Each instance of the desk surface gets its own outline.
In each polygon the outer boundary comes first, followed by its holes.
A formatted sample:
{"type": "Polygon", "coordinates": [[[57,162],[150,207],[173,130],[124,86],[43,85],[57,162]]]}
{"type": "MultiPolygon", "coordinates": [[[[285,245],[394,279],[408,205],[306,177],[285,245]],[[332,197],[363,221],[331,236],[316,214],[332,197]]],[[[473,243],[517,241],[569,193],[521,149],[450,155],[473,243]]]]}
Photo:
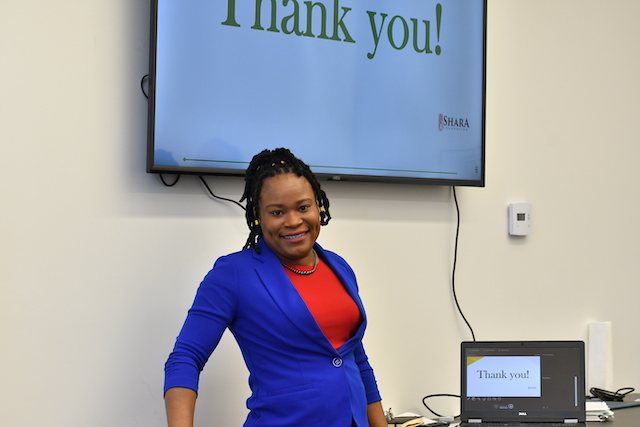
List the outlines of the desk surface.
{"type": "MultiPolygon", "coordinates": [[[[640,425],[640,406],[632,406],[634,407],[616,408],[612,408],[614,414],[612,427],[634,427],[640,425]]],[[[640,398],[640,394],[634,393],[626,396],[624,400],[630,402],[640,398]]],[[[589,425],[593,424],[595,427],[601,423],[589,423],[589,425]]],[[[604,427],[608,423],[603,423],[604,427]]]]}
{"type": "MultiPolygon", "coordinates": [[[[640,406],[636,406],[634,407],[622,408],[618,408],[614,410],[614,415],[612,427],[635,427],[640,425],[640,406]]],[[[594,424],[595,427],[601,423],[588,423],[588,425],[594,424]]],[[[604,422],[603,427],[608,423],[604,422]]]]}

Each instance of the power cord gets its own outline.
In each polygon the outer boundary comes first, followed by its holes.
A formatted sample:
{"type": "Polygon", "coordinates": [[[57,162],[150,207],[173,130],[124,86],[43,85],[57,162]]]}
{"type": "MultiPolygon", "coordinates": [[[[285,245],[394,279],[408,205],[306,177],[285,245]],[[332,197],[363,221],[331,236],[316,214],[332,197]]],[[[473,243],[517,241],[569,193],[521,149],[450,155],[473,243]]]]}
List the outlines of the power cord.
{"type": "Polygon", "coordinates": [[[146,75],[142,77],[140,84],[142,92],[147,99],[148,99],[148,94],[146,90],[145,89],[145,82],[147,82],[149,78],[149,74],[146,74],[146,75]]]}
{"type": "Polygon", "coordinates": [[[167,183],[165,180],[163,175],[159,173],[159,177],[163,184],[168,187],[171,187],[177,184],[177,183],[180,179],[181,175],[177,175],[174,182],[172,183],[167,183]]]}
{"type": "Polygon", "coordinates": [[[455,277],[457,261],[458,242],[460,226],[460,212],[456,194],[456,188],[452,186],[454,200],[457,214],[457,222],[455,242],[454,249],[454,257],[452,275],[452,291],[455,303],[458,310],[461,316],[465,322],[469,329],[471,333],[473,341],[476,341],[474,332],[470,324],[467,320],[459,304],[456,293],[455,284],[455,277]]]}
{"type": "MultiPolygon", "coordinates": [[[[458,301],[455,286],[455,277],[457,262],[457,258],[460,224],[460,211],[456,193],[456,189],[454,185],[452,188],[457,216],[456,232],[454,248],[454,258],[452,272],[452,292],[457,309],[468,327],[470,331],[474,342],[476,341],[473,329],[463,313],[458,301]]],[[[425,396],[422,400],[423,405],[434,415],[440,418],[444,417],[444,416],[436,412],[429,407],[426,402],[427,399],[435,397],[449,397],[460,398],[460,395],[448,394],[434,394],[425,396]]],[[[461,415],[457,415],[453,418],[457,418],[461,415]]]]}
{"type": "Polygon", "coordinates": [[[214,194],[202,176],[198,176],[211,196],[217,199],[230,202],[235,204],[239,206],[241,208],[246,211],[246,207],[244,206],[240,203],[234,200],[218,196],[214,194]]]}
{"type": "MultiPolygon", "coordinates": [[[[459,395],[447,394],[431,394],[433,395],[428,395],[423,398],[422,401],[423,404],[431,413],[440,418],[444,417],[445,416],[439,414],[434,411],[427,405],[426,400],[430,398],[437,397],[451,397],[460,398],[460,396],[459,395]]],[[[459,418],[460,416],[461,415],[457,415],[453,418],[459,418]]]]}
{"type": "Polygon", "coordinates": [[[594,387],[590,389],[590,394],[594,397],[604,401],[622,401],[627,394],[631,393],[636,390],[631,387],[621,388],[614,392],[594,387]]]}
{"type": "MultiPolygon", "coordinates": [[[[240,203],[234,200],[218,196],[211,189],[205,180],[202,176],[198,176],[198,177],[210,195],[215,198],[220,200],[227,201],[233,203],[237,205],[241,208],[246,211],[246,208],[240,203]]],[[[159,177],[161,181],[165,186],[170,187],[176,185],[182,175],[177,175],[175,180],[173,183],[169,183],[165,180],[163,175],[159,173],[159,177]]]]}

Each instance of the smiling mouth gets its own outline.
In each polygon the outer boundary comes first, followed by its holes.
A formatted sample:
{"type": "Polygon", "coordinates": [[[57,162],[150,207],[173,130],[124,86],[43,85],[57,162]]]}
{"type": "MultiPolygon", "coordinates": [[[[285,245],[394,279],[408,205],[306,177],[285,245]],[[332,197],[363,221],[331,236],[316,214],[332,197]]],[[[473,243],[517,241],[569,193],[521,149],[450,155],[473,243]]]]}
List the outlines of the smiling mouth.
{"type": "Polygon", "coordinates": [[[291,240],[299,239],[305,236],[306,232],[304,232],[297,234],[293,235],[289,235],[283,236],[284,239],[291,240]]]}

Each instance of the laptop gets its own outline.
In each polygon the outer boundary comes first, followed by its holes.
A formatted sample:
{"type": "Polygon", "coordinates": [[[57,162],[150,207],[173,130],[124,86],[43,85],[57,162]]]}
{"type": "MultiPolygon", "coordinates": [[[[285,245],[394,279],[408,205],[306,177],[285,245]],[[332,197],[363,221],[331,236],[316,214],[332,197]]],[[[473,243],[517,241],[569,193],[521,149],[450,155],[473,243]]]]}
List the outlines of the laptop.
{"type": "Polygon", "coordinates": [[[550,427],[554,425],[585,427],[585,360],[584,341],[510,341],[506,342],[462,342],[461,347],[461,427],[476,427],[483,424],[495,424],[503,426],[521,425],[550,427]]]}

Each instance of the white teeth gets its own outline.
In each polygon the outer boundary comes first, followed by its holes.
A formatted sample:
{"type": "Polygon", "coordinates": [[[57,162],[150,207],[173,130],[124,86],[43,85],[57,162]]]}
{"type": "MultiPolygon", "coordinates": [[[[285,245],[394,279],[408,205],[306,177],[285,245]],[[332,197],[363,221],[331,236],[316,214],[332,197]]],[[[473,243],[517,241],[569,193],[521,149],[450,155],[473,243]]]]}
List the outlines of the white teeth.
{"type": "Polygon", "coordinates": [[[301,233],[297,235],[284,236],[285,239],[296,239],[301,237],[304,236],[305,233],[301,233]]]}

